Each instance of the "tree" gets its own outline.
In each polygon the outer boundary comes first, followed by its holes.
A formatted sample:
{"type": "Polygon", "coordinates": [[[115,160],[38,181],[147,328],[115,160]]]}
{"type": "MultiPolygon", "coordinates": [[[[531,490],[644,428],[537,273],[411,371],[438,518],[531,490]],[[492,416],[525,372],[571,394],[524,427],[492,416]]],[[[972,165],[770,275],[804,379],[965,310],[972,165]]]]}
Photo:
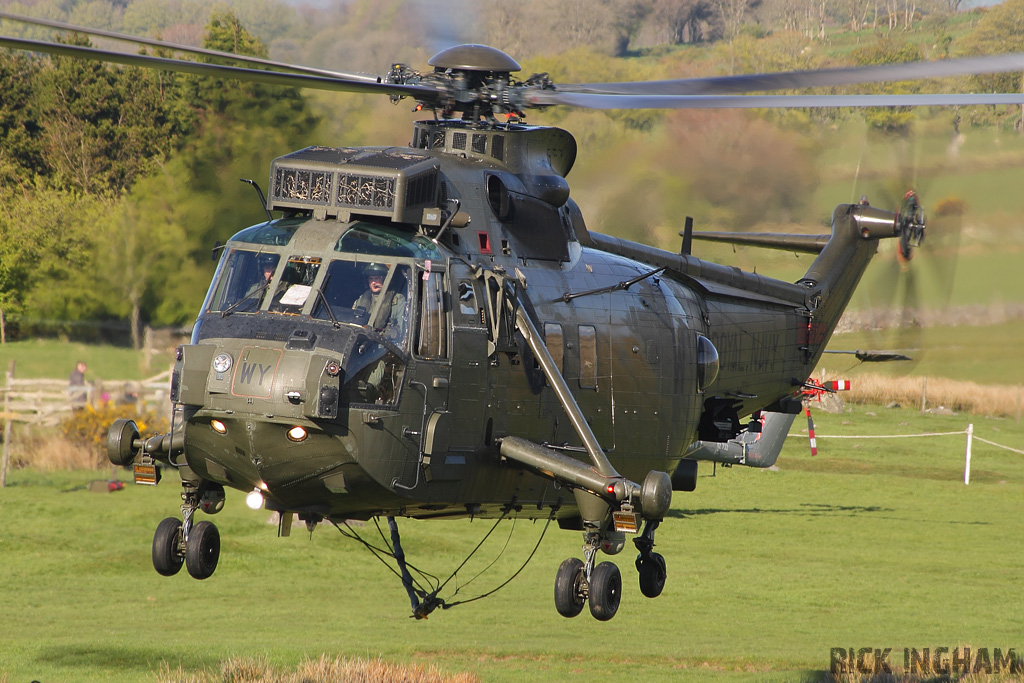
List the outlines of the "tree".
{"type": "Polygon", "coordinates": [[[629,0],[620,4],[617,12],[612,14],[611,21],[611,26],[613,33],[613,56],[624,56],[628,51],[631,43],[636,37],[642,28],[653,7],[653,0],[629,0]]]}
{"type": "Polygon", "coordinates": [[[4,209],[0,214],[0,304],[9,319],[24,327],[44,321],[59,321],[56,328],[67,334],[70,322],[89,318],[103,313],[95,298],[95,272],[91,258],[92,227],[106,211],[108,201],[74,190],[56,190],[46,187],[44,179],[38,177],[24,191],[11,194],[4,203],[4,209]]]}
{"type": "Polygon", "coordinates": [[[727,40],[731,40],[735,38],[741,26],[751,10],[759,5],[762,0],[709,0],[721,28],[722,37],[727,40]]]}
{"type": "MultiPolygon", "coordinates": [[[[172,149],[179,135],[187,131],[188,122],[179,116],[164,96],[159,75],[151,71],[133,68],[120,69],[103,63],[59,57],[53,59],[40,71],[35,88],[35,103],[42,126],[43,159],[54,182],[61,186],[95,194],[106,192],[117,194],[131,186],[135,179],[152,168],[154,160],[166,156],[172,149]]],[[[78,35],[68,39],[73,44],[88,46],[88,41],[78,35]]]]}
{"type": "Polygon", "coordinates": [[[109,2],[102,0],[90,0],[77,4],[71,11],[67,21],[74,24],[108,30],[120,30],[122,25],[121,12],[123,8],[119,8],[109,2]]]}
{"type": "MultiPolygon", "coordinates": [[[[964,37],[957,46],[960,52],[967,55],[982,55],[1024,51],[1024,0],[1006,0],[1000,5],[992,7],[984,14],[971,33],[964,37]]],[[[990,92],[1020,92],[1022,87],[1021,71],[1008,73],[979,75],[974,77],[979,90],[990,92]]]]}
{"type": "Polygon", "coordinates": [[[702,29],[712,17],[712,10],[709,0],[653,0],[649,20],[655,25],[661,27],[664,34],[664,40],[671,44],[697,43],[705,39],[705,33],[702,29]]]}
{"type": "Polygon", "coordinates": [[[234,0],[233,9],[242,24],[265,44],[269,44],[273,40],[286,37],[297,33],[298,22],[296,13],[288,4],[275,0],[234,0]]]}
{"type": "Polygon", "coordinates": [[[11,188],[23,184],[34,176],[44,172],[43,151],[40,137],[42,128],[33,100],[33,82],[37,78],[39,69],[38,62],[25,55],[0,52],[0,92],[4,93],[0,101],[0,187],[11,188]]]}
{"type": "MultiPolygon", "coordinates": [[[[916,44],[902,41],[885,35],[879,38],[876,43],[858,48],[851,52],[851,57],[857,66],[866,66],[918,61],[923,59],[920,49],[916,44]]],[[[865,118],[872,127],[889,133],[906,133],[915,115],[912,107],[903,106],[865,108],[864,113],[865,118]]],[[[920,90],[920,83],[912,81],[889,83],[859,85],[857,91],[867,93],[914,93],[920,90]]]]}
{"type": "Polygon", "coordinates": [[[122,20],[124,31],[132,34],[150,36],[162,35],[167,39],[171,39],[167,34],[168,29],[175,26],[196,25],[201,28],[209,15],[209,5],[194,0],[134,0],[125,7],[122,20]]]}
{"type": "MultiPolygon", "coordinates": [[[[130,319],[136,331],[140,322],[168,325],[184,323],[196,314],[214,269],[209,252],[215,240],[226,241],[235,231],[264,219],[264,211],[252,190],[238,181],[240,177],[267,178],[272,158],[312,143],[310,135],[319,123],[298,89],[221,79],[181,76],[173,83],[180,100],[195,108],[197,128],[181,149],[122,198],[103,231],[107,261],[132,263],[130,278],[121,273],[108,284],[110,289],[119,293],[120,304],[110,310],[130,319]]],[[[266,57],[266,47],[246,30],[230,10],[212,14],[204,47],[266,57]]]]}

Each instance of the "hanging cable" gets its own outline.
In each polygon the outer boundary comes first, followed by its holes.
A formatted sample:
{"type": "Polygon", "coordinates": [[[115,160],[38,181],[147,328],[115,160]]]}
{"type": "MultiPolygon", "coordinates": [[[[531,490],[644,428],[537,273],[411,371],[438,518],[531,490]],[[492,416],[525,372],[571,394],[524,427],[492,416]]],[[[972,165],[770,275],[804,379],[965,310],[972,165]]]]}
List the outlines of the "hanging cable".
{"type": "MultiPolygon", "coordinates": [[[[343,522],[344,528],[333,520],[329,520],[342,535],[361,544],[390,571],[401,580],[401,574],[385,560],[385,557],[394,557],[394,553],[390,546],[386,550],[370,543],[361,537],[347,522],[343,522]]],[[[432,576],[420,570],[413,565],[406,565],[424,578],[432,576]]],[[[428,591],[420,585],[415,586],[418,595],[427,595],[428,591]]]]}
{"type": "Polygon", "coordinates": [[[518,517],[512,517],[512,524],[508,535],[501,549],[491,562],[477,573],[474,577],[456,587],[452,595],[452,598],[459,593],[462,589],[466,587],[490,569],[503,555],[508,546],[514,532],[518,517]]]}
{"type": "Polygon", "coordinates": [[[401,546],[400,537],[396,520],[393,516],[389,516],[387,519],[391,535],[391,543],[393,550],[393,555],[398,565],[403,586],[404,586],[410,599],[412,611],[416,614],[420,606],[420,602],[413,586],[413,580],[406,565],[404,551],[401,546]]]}
{"type": "MultiPolygon", "coordinates": [[[[437,596],[458,574],[479,550],[508,514],[507,508],[487,533],[446,580],[442,582],[435,576],[426,572],[407,562],[402,548],[397,523],[394,517],[388,517],[390,540],[386,535],[375,518],[375,525],[385,547],[376,546],[363,538],[346,522],[331,522],[342,535],[360,543],[400,579],[409,597],[414,619],[425,619],[438,607],[446,610],[452,607],[473,602],[492,595],[507,585],[522,572],[535,555],[554,517],[554,512],[549,516],[533,549],[523,563],[509,578],[493,589],[475,597],[453,602],[448,602],[437,596]],[[429,591],[413,574],[417,574],[423,581],[433,586],[429,591]],[[386,557],[394,559],[398,565],[397,569],[387,562],[386,557]]],[[[492,561],[472,578],[453,592],[453,597],[491,568],[504,553],[510,541],[518,517],[514,517],[513,527],[500,552],[492,561]]]]}
{"type": "Polygon", "coordinates": [[[540,536],[532,551],[522,565],[505,581],[493,589],[487,592],[469,599],[448,603],[442,606],[445,610],[455,606],[470,603],[488,597],[492,595],[506,586],[520,574],[534,557],[548,529],[553,518],[553,514],[547,520],[540,536]]]}

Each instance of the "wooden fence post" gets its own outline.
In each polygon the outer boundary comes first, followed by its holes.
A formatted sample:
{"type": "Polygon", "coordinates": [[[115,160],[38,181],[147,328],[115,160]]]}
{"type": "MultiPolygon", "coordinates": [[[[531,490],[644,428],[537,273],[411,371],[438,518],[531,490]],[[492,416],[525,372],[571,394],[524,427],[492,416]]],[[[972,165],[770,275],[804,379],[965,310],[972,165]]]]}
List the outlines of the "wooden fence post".
{"type": "Polygon", "coordinates": [[[150,370],[153,351],[153,333],[152,328],[148,325],[146,325],[144,330],[143,353],[142,363],[144,364],[144,372],[149,372],[150,370]]]}
{"type": "Polygon", "coordinates": [[[6,415],[9,411],[10,399],[10,394],[12,390],[15,367],[15,361],[11,359],[6,375],[6,390],[4,394],[4,408],[5,418],[4,422],[3,439],[2,467],[0,465],[0,488],[4,488],[6,484],[7,472],[9,463],[10,449],[10,442],[12,434],[12,425],[13,421],[9,415],[6,415]]]}

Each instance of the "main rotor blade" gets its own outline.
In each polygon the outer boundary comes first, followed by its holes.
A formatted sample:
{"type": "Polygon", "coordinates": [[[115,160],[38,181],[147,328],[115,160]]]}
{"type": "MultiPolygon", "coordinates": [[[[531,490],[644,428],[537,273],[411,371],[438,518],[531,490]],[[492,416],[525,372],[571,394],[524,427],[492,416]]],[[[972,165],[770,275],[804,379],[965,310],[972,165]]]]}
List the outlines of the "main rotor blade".
{"type": "Polygon", "coordinates": [[[846,85],[873,82],[910,80],[1024,70],[1024,53],[932,61],[818,70],[814,70],[639,82],[599,83],[558,85],[560,92],[615,95],[690,95],[734,94],[785,89],[802,89],[814,87],[846,85]]]}
{"type": "Polygon", "coordinates": [[[228,59],[241,63],[271,67],[275,69],[350,80],[377,83],[377,77],[372,75],[347,73],[290,64],[271,60],[225,52],[109,31],[38,18],[18,15],[0,11],[0,19],[35,25],[127,42],[191,54],[228,59]]]}
{"type": "Polygon", "coordinates": [[[556,90],[530,90],[523,95],[525,103],[532,106],[563,105],[593,109],[665,109],[744,108],[807,108],[840,107],[931,106],[998,104],[1024,104],[1024,93],[930,94],[853,95],[624,95],[575,93],[556,90]]]}
{"type": "Polygon", "coordinates": [[[437,99],[438,89],[414,85],[401,85],[378,82],[354,81],[343,78],[296,73],[284,73],[221,65],[115,52],[77,46],[0,36],[0,46],[54,55],[72,57],[187,73],[203,76],[232,78],[237,80],[292,87],[303,87],[323,90],[408,96],[423,100],[437,99]]]}

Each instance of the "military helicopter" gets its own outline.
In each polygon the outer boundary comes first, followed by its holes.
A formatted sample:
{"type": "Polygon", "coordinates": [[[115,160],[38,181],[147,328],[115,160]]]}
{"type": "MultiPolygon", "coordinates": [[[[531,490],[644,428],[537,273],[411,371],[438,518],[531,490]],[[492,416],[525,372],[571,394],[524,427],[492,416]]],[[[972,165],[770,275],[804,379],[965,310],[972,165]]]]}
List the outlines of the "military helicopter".
{"type": "MultiPolygon", "coordinates": [[[[245,68],[0,37],[1,47],[276,84],[409,98],[431,117],[415,122],[408,146],[308,147],[273,160],[265,202],[268,221],[238,231],[225,244],[189,344],[177,348],[170,393],[174,413],[170,433],[142,438],[135,423],[120,419],[109,428],[108,453],[113,464],[133,467],[138,484],[157,484],[162,468],[176,470],[182,485],[181,517],[168,517],[157,526],[151,554],[157,572],[172,576],[183,566],[198,580],[214,574],[221,542],[216,526],[195,516],[222,509],[227,486],[247,493],[247,501],[280,513],[279,534],[287,534],[296,515],[312,529],[318,521],[515,516],[548,520],[583,534],[583,558],[569,557],[556,572],[553,595],[558,613],[575,618],[586,604],[598,620],[610,620],[619,608],[623,580],[615,562],[598,562],[598,553],[617,554],[633,534],[640,591],[649,598],[660,596],[667,577],[666,560],[652,549],[675,492],[695,489],[698,459],[765,467],[771,465],[800,406],[806,383],[881,239],[897,239],[907,255],[925,236],[925,219],[915,199],[892,211],[864,204],[839,204],[828,235],[719,235],[717,239],[816,254],[804,277],[790,283],[703,260],[692,255],[693,225],[687,222],[679,254],[589,231],[566,181],[578,150],[568,131],[524,123],[525,110],[557,105],[592,108],[784,107],[1024,103],[1024,95],[748,95],[752,92],[1022,69],[1024,55],[861,68],[628,83],[556,85],[545,73],[518,81],[519,64],[503,51],[480,45],[457,45],[435,54],[425,72],[397,63],[380,76],[337,73],[238,57],[245,68]],[[741,445],[762,428],[762,417],[770,427],[761,447],[741,445]]],[[[407,583],[417,618],[443,604],[436,594],[415,594],[407,583]]],[[[151,44],[163,43],[60,24],[53,26],[151,44]]]]}

